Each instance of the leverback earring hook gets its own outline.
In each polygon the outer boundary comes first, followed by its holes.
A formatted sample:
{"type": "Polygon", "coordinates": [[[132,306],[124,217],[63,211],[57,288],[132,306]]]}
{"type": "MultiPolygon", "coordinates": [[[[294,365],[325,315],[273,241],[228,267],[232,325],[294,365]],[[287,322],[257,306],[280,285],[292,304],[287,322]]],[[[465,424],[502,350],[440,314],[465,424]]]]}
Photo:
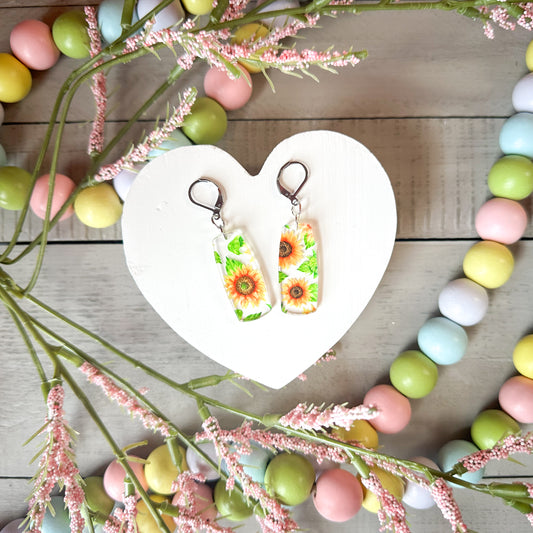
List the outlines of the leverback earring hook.
{"type": "Polygon", "coordinates": [[[212,212],[213,213],[211,219],[212,223],[224,234],[224,222],[220,214],[224,201],[223,193],[221,188],[217,183],[210,179],[203,177],[193,182],[190,186],[188,192],[188,196],[191,202],[196,205],[212,212]],[[214,205],[212,206],[202,203],[196,200],[193,195],[193,188],[201,183],[207,183],[212,185],[216,188],[218,195],[214,205]]]}
{"type": "Polygon", "coordinates": [[[280,193],[290,200],[292,208],[290,208],[295,219],[296,224],[298,224],[301,211],[301,204],[297,196],[309,177],[309,171],[307,165],[297,160],[291,160],[284,164],[279,171],[277,178],[277,186],[280,193]],[[290,191],[281,184],[281,178],[284,171],[290,166],[295,164],[301,166],[304,170],[304,178],[293,192],[290,191]]]}

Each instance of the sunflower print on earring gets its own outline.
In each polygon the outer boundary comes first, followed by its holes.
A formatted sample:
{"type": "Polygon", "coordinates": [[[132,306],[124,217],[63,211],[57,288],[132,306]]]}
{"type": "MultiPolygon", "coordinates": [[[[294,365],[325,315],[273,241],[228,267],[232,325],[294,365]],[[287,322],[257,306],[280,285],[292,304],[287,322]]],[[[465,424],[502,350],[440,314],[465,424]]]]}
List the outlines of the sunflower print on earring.
{"type": "Polygon", "coordinates": [[[280,239],[279,254],[279,280],[281,292],[281,307],[283,312],[306,314],[313,312],[317,309],[318,301],[318,278],[317,245],[313,235],[312,229],[309,224],[296,223],[292,225],[285,225],[280,239]]]}

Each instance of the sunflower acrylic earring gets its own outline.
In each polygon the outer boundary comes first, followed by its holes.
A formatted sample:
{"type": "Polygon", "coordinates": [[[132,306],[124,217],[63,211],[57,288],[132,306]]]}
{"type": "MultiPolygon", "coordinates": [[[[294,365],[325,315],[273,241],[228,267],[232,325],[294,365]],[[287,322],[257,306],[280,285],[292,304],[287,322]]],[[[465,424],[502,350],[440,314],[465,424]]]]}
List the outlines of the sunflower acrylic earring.
{"type": "Polygon", "coordinates": [[[238,230],[226,232],[225,225],[220,213],[224,202],[223,194],[219,185],[207,178],[200,178],[190,185],[188,193],[191,202],[212,212],[211,222],[222,232],[213,240],[214,256],[215,262],[219,268],[225,291],[232,305],[237,318],[241,321],[250,321],[258,319],[268,313],[272,307],[269,297],[265,281],[258,262],[242,232],[238,230]],[[205,187],[215,187],[218,195],[213,207],[200,202],[193,196],[193,189],[201,184],[205,187]]]}
{"type": "Polygon", "coordinates": [[[300,223],[301,204],[297,196],[309,177],[309,171],[306,165],[299,161],[289,161],[280,169],[277,179],[278,191],[291,202],[291,209],[294,220],[290,223],[283,226],[280,240],[278,269],[281,294],[281,305],[282,311],[287,313],[306,314],[316,311],[318,303],[318,277],[317,246],[310,223],[300,223]],[[304,177],[293,192],[287,189],[282,183],[283,174],[292,165],[298,165],[304,170],[304,177]]]}

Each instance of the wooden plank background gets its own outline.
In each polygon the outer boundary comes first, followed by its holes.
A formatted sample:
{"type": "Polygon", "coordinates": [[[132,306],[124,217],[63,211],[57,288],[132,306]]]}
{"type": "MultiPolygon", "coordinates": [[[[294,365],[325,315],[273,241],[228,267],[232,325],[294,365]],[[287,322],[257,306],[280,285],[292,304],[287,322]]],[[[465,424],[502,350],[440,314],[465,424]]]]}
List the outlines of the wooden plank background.
{"type": "MultiPolygon", "coordinates": [[[[280,412],[301,401],[358,403],[373,384],[386,381],[389,365],[399,352],[414,345],[419,327],[437,312],[437,295],[446,282],[460,275],[462,258],[477,237],[473,225],[475,213],[488,196],[486,173],[500,155],[497,140],[501,124],[513,112],[510,97],[513,86],[526,72],[523,53],[532,36],[527,31],[498,32],[495,41],[486,40],[479,24],[453,14],[428,12],[376,13],[321,20],[322,29],[307,32],[305,46],[369,49],[369,58],[353,69],[342,70],[338,76],[319,71],[320,83],[274,73],[275,95],[260,76],[254,76],[254,96],[244,109],[229,113],[228,133],[218,145],[232,154],[252,174],[258,172],[267,155],[279,141],[294,133],[314,129],[329,129],[350,135],[366,145],[380,160],[391,179],[398,206],[398,240],[389,267],[375,295],[360,318],[337,345],[338,361],[309,370],[305,383],[297,380],[278,392],[255,390],[251,399],[227,385],[215,394],[222,400],[259,412],[280,412]]],[[[36,295],[135,356],[181,381],[223,370],[171,332],[140,295],[124,265],[119,224],[104,230],[85,229],[74,217],[55,228],[36,295]]],[[[520,337],[533,331],[532,299],[533,227],[530,220],[525,239],[512,247],[517,259],[516,271],[506,286],[492,292],[489,312],[483,323],[469,329],[469,350],[462,363],[441,369],[439,383],[429,397],[413,402],[413,420],[403,434],[382,438],[384,451],[403,457],[421,454],[432,456],[449,438],[467,438],[469,425],[479,411],[496,405],[497,390],[514,371],[511,360],[512,347],[520,337]]],[[[37,377],[6,312],[0,312],[2,347],[0,441],[0,526],[23,514],[34,465],[28,465],[37,445],[21,445],[42,423],[44,412],[37,377]]],[[[0,142],[7,150],[10,163],[32,168],[55,93],[76,61],[64,58],[50,72],[36,74],[31,95],[17,105],[6,105],[5,123],[0,129],[0,142]]],[[[157,84],[174,58],[168,53],[160,62],[150,56],[109,76],[111,96],[108,132],[116,131],[157,84]]],[[[93,110],[87,87],[73,103],[58,169],[80,180],[87,166],[86,141],[93,110]]],[[[477,532],[527,531],[527,519],[488,498],[458,491],[466,522],[477,532]]],[[[67,417],[80,435],[77,448],[82,475],[101,472],[111,455],[76,401],[67,401],[67,417]]],[[[9,30],[26,17],[51,21],[71,5],[67,1],[37,0],[23,3],[3,0],[0,5],[0,51],[8,51],[9,30]]],[[[199,429],[194,406],[176,397],[169,401],[167,392],[138,372],[114,363],[133,383],[149,385],[151,400],[164,402],[166,413],[188,432],[199,429]]],[[[318,519],[309,502],[295,510],[302,527],[317,533],[379,530],[375,516],[363,511],[349,523],[337,526],[318,519]]],[[[146,455],[157,440],[95,394],[93,398],[122,446],[147,437],[149,445],[138,453],[146,455]]],[[[409,512],[409,522],[414,532],[444,532],[450,529],[435,509],[409,512]]],[[[533,479],[533,461],[525,459],[525,466],[498,463],[487,470],[488,479],[533,479]]],[[[150,109],[131,135],[134,142],[166,109],[166,102],[150,109]]],[[[171,104],[177,101],[177,90],[193,84],[201,89],[204,67],[195,68],[170,96],[171,104]]],[[[0,211],[0,241],[8,241],[17,216],[0,211]]],[[[8,270],[21,284],[30,277],[33,257],[8,270]]],[[[39,220],[32,216],[21,238],[26,242],[39,232],[39,220]]],[[[101,357],[108,357],[75,335],[76,342],[101,357]]],[[[257,531],[252,522],[242,531],[257,531]]],[[[523,204],[531,211],[531,198],[523,204]]]]}

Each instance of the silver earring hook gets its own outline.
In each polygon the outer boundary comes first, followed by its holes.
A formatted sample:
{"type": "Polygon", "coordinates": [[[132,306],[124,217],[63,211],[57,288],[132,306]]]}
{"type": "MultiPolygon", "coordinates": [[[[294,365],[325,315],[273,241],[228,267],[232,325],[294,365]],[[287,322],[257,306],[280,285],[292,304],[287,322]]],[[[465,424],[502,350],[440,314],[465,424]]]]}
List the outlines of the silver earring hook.
{"type": "Polygon", "coordinates": [[[224,201],[224,199],[221,187],[215,182],[208,178],[202,177],[193,182],[190,186],[188,192],[188,196],[191,202],[196,205],[212,212],[213,213],[211,219],[212,223],[224,234],[224,222],[220,214],[224,201]],[[201,203],[193,197],[193,190],[199,183],[207,183],[212,185],[216,188],[218,195],[214,205],[213,206],[201,203]]]}
{"type": "Polygon", "coordinates": [[[280,193],[291,201],[291,211],[295,219],[296,224],[298,224],[301,211],[301,204],[297,196],[309,177],[309,171],[307,165],[300,161],[292,160],[284,164],[279,171],[277,178],[277,186],[280,193]],[[284,171],[290,166],[295,164],[300,165],[304,170],[304,178],[293,192],[290,191],[281,184],[281,178],[284,171]]]}

